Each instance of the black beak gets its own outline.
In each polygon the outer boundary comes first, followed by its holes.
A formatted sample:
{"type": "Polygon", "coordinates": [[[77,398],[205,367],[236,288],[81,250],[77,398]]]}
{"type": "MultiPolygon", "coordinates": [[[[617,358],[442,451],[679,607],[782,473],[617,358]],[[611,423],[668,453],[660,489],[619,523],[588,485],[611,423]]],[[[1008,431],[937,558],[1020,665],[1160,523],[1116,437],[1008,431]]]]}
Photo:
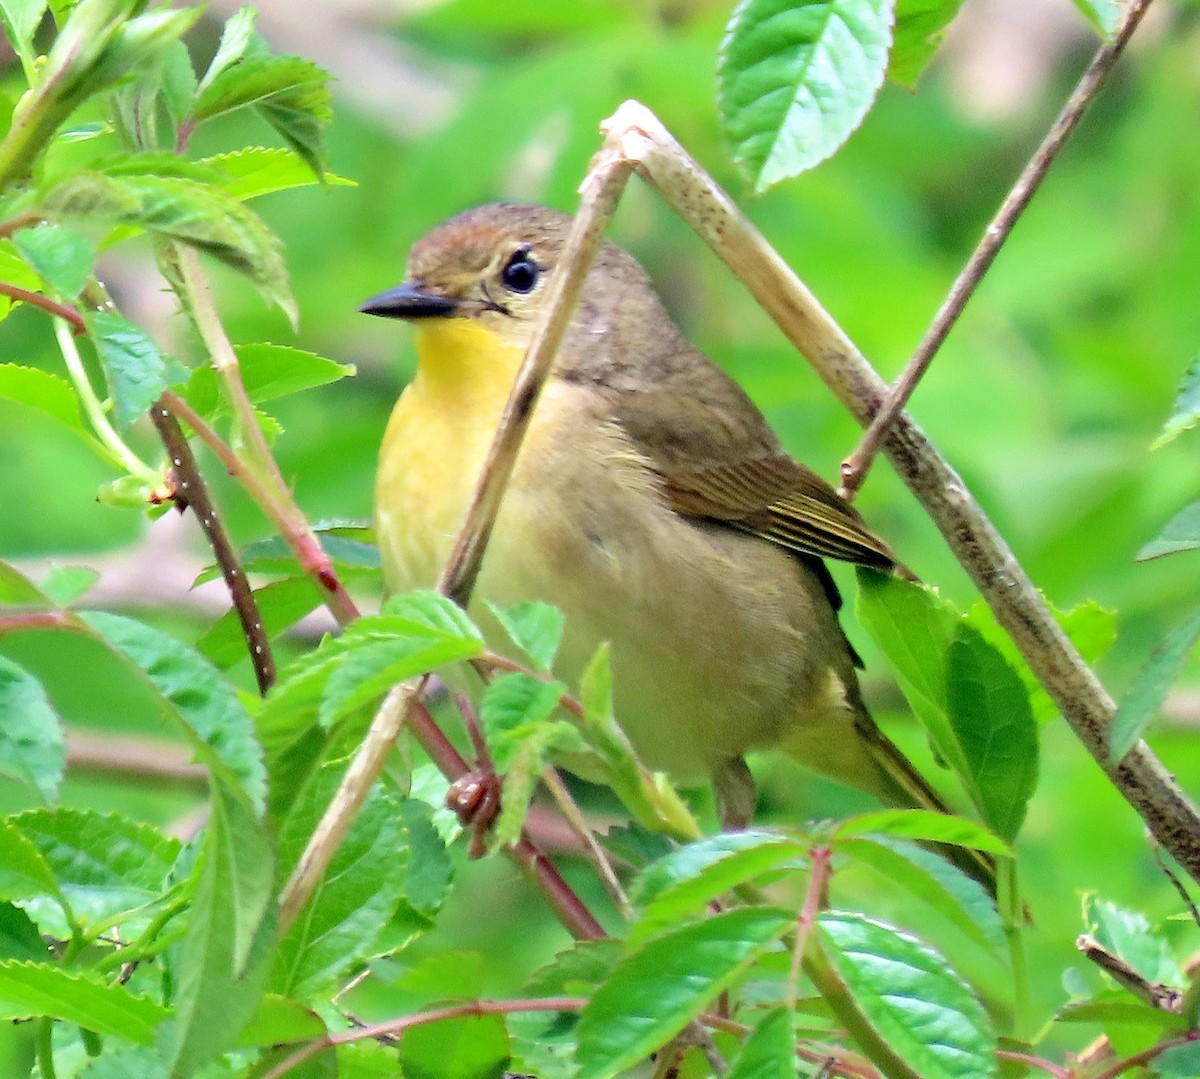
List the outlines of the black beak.
{"type": "Polygon", "coordinates": [[[404,319],[408,320],[451,316],[459,305],[458,300],[427,291],[420,281],[407,281],[368,300],[359,308],[360,312],[381,317],[404,319]]]}

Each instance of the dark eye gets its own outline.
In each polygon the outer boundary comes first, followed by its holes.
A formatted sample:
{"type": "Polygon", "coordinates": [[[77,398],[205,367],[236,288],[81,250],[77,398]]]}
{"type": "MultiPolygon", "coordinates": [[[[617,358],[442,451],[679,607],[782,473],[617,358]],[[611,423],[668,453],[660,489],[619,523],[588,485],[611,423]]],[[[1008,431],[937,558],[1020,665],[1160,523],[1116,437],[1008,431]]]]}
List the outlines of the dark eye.
{"type": "Polygon", "coordinates": [[[522,249],[515,252],[506,264],[501,273],[501,279],[505,287],[515,293],[526,294],[532,291],[537,282],[540,269],[527,250],[522,249]]]}

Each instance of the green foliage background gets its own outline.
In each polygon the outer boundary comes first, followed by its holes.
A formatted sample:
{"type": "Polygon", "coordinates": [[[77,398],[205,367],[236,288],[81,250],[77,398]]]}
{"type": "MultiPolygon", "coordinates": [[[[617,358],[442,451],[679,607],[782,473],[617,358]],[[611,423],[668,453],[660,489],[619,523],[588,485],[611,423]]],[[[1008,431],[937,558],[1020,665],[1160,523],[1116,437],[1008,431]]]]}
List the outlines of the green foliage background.
{"type": "MultiPolygon", "coordinates": [[[[374,456],[389,409],[415,362],[405,328],[357,315],[359,302],[401,279],[406,248],[430,226],[466,206],[503,197],[572,208],[603,117],[630,96],[645,102],[729,191],[887,377],[899,371],[992,212],[1094,47],[1082,19],[1021,109],[1000,119],[975,119],[947,65],[934,65],[915,94],[890,84],[849,144],[825,165],[752,200],[719,135],[714,104],[714,59],[728,13],[726,3],[495,3],[452,0],[371,30],[414,66],[449,84],[453,106],[444,112],[407,99],[398,110],[420,132],[400,137],[393,117],[367,112],[350,92],[354,67],[338,72],[328,166],[359,186],[282,192],[255,205],[285,240],[301,320],[296,331],[230,274],[216,271],[221,309],[234,341],[284,341],[358,367],[358,376],[281,402],[277,456],[309,517],[369,517],[374,456]]],[[[1135,565],[1132,558],[1199,489],[1194,437],[1151,452],[1188,364],[1200,349],[1200,162],[1194,135],[1200,103],[1200,18],[1180,9],[1149,28],[1055,169],[918,391],[911,410],[973,489],[1046,595],[1064,609],[1090,598],[1118,612],[1118,635],[1099,672],[1118,697],[1159,639],[1197,605],[1196,553],[1135,565]]],[[[1046,1015],[1068,997],[1062,979],[1098,982],[1074,948],[1082,895],[1096,891],[1186,939],[1179,898],[1155,866],[1137,819],[1057,719],[1044,730],[1041,779],[1019,846],[1025,890],[1036,899],[1029,936],[1034,1016],[1046,1015]]],[[[831,479],[859,432],[738,285],[654,196],[634,183],[617,219],[616,238],[641,258],[686,332],[744,383],[794,454],[831,479]]],[[[143,543],[149,526],[138,513],[98,504],[95,490],[111,476],[62,429],[18,405],[0,399],[0,559],[90,563],[143,543]]],[[[461,863],[455,899],[413,954],[480,949],[488,959],[469,991],[509,995],[565,938],[508,862],[461,863]]],[[[32,634],[0,640],[0,652],[41,676],[67,725],[113,734],[163,733],[146,701],[96,690],[108,671],[89,642],[32,634]]],[[[965,608],[974,592],[913,499],[882,464],[860,497],[862,511],[918,574],[965,608]]],[[[185,815],[200,793],[80,771],[66,777],[65,804],[122,811],[162,824],[185,815]]],[[[767,757],[757,763],[769,821],[839,816],[861,804],[852,796],[767,757]]],[[[1196,663],[1191,663],[1151,741],[1187,790],[1200,790],[1196,663]]],[[[192,641],[213,621],[185,600],[189,575],[151,554],[145,568],[150,605],[129,591],[119,603],[192,641]]],[[[867,660],[866,690],[874,711],[916,758],[935,768],[878,655],[853,624],[849,632],[867,660]]],[[[0,328],[2,359],[58,370],[59,359],[43,315],[25,307],[0,328]]],[[[267,533],[257,510],[210,466],[227,521],[241,543],[267,533]]],[[[118,302],[139,311],[148,271],[122,249],[107,276],[118,302]]],[[[196,135],[196,153],[270,136],[250,118],[234,117],[196,135]]],[[[852,883],[870,910],[900,920],[899,899],[866,875],[852,883]]],[[[404,993],[364,993],[358,1010],[391,1015],[404,993]]],[[[0,809],[31,805],[26,789],[0,781],[0,809]]],[[[974,955],[934,924],[927,932],[954,957],[974,955]]],[[[28,1051],[18,1033],[9,1041],[13,1075],[28,1051]]],[[[980,981],[1000,985],[1003,972],[980,964],[980,981]]],[[[1083,1045],[1088,1027],[1063,1041],[1083,1045]]],[[[133,440],[152,447],[149,427],[133,440]]]]}

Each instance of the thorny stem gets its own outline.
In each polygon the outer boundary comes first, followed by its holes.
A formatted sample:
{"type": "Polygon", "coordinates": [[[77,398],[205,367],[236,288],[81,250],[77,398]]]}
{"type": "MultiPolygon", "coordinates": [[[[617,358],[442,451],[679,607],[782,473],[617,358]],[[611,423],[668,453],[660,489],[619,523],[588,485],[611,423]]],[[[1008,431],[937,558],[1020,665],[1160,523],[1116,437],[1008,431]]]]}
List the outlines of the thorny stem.
{"type": "Polygon", "coordinates": [[[268,635],[264,628],[258,604],[210,493],[198,468],[190,446],[177,420],[160,400],[149,409],[150,417],[167,451],[175,479],[175,498],[180,509],[191,508],[212,549],[242,627],[260,693],[264,697],[275,680],[276,667],[268,635]]]}
{"type": "Polygon", "coordinates": [[[241,378],[239,361],[217,312],[196,252],[180,243],[174,246],[181,284],[187,295],[187,304],[235,415],[235,420],[248,452],[245,472],[259,474],[271,496],[263,507],[270,515],[305,570],[316,582],[325,604],[339,624],[344,625],[359,617],[357,607],[341,583],[332,565],[283,479],[263,434],[241,378]]]}
{"type": "Polygon", "coordinates": [[[143,462],[121,438],[111,424],[92,386],[76,344],[73,332],[68,322],[60,318],[54,318],[55,335],[69,375],[91,425],[97,437],[114,462],[131,474],[151,484],[157,485],[161,478],[159,473],[143,462]]]}
{"type": "Polygon", "coordinates": [[[0,282],[0,294],[8,296],[13,299],[38,308],[69,323],[75,336],[86,334],[86,327],[79,311],[70,305],[58,302],[40,293],[34,292],[6,282],[0,282]]]}
{"type": "Polygon", "coordinates": [[[856,449],[841,465],[842,496],[852,498],[864,481],[890,427],[907,402],[1046,175],[1089,106],[1093,102],[1148,7],[1151,0],[1132,0],[1112,39],[1101,46],[1047,134],[1009,192],[958,277],[904,371],[891,388],[856,449]]]}
{"type": "Polygon", "coordinates": [[[261,1079],[280,1079],[294,1068],[323,1050],[345,1044],[399,1034],[417,1026],[470,1016],[499,1015],[533,1012],[580,1012],[587,1002],[586,998],[572,997],[497,1001],[480,1000],[419,1013],[380,1023],[363,1026],[346,1032],[326,1035],[309,1043],[286,1058],[264,1075],[261,1079]]]}

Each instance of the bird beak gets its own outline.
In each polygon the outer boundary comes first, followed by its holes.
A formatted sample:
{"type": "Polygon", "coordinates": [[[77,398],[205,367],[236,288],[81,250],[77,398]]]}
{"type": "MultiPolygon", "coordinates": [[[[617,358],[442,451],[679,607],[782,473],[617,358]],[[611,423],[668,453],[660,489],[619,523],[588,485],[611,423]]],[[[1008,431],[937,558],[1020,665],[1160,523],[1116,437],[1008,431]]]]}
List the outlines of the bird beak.
{"type": "Polygon", "coordinates": [[[420,281],[406,281],[398,286],[373,297],[360,306],[359,312],[382,317],[410,320],[451,316],[459,305],[459,300],[429,291],[420,281]]]}

